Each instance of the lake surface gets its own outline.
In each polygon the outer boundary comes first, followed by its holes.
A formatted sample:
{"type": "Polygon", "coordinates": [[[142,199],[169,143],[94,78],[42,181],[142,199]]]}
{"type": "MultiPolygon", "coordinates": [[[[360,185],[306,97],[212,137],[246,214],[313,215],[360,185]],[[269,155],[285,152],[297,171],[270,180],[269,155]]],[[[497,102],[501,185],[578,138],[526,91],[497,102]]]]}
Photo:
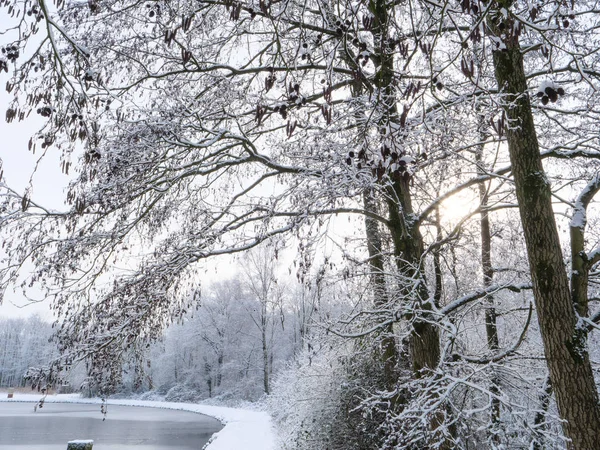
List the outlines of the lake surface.
{"type": "Polygon", "coordinates": [[[68,440],[94,439],[93,450],[200,450],[213,434],[224,427],[218,420],[204,415],[189,412],[163,409],[109,405],[105,422],[100,411],[100,405],[47,403],[34,413],[34,403],[0,402],[0,450],[66,450],[68,440]]]}

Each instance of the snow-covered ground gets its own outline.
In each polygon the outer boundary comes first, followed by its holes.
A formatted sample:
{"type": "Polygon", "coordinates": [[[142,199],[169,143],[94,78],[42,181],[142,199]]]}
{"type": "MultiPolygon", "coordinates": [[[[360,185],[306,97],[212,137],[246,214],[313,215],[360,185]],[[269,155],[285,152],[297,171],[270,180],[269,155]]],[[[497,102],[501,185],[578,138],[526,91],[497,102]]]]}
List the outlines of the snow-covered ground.
{"type": "MultiPolygon", "coordinates": [[[[275,435],[270,416],[265,412],[234,408],[197,404],[167,402],[130,400],[120,399],[116,400],[108,400],[108,405],[138,406],[179,410],[199,413],[214,417],[224,423],[224,429],[214,434],[210,442],[204,450],[275,450],[275,435]]],[[[85,399],[76,394],[62,395],[49,395],[45,401],[49,403],[76,403],[101,404],[101,399],[85,399]]],[[[15,393],[13,399],[7,399],[7,392],[0,392],[0,402],[38,402],[42,396],[38,394],[31,394],[15,393]]]]}

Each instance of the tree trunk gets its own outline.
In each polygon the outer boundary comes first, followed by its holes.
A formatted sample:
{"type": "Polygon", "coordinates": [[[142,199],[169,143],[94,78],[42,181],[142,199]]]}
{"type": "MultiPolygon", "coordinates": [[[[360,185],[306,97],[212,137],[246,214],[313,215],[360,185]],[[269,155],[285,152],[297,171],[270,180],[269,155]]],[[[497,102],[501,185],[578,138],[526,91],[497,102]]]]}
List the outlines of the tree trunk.
{"type": "MultiPolygon", "coordinates": [[[[426,319],[428,312],[434,310],[433,300],[429,295],[422,263],[424,250],[423,239],[412,207],[410,187],[410,173],[389,174],[390,179],[385,180],[386,199],[388,210],[388,228],[391,235],[396,263],[400,279],[398,297],[409,303],[408,307],[412,328],[409,340],[410,353],[413,372],[416,378],[427,376],[429,372],[437,368],[440,360],[440,340],[438,327],[426,319]]],[[[378,67],[374,79],[380,116],[378,126],[384,130],[389,129],[390,144],[394,146],[393,141],[402,139],[402,135],[395,130],[401,130],[404,126],[399,116],[395,86],[394,52],[388,51],[391,35],[389,27],[390,23],[390,3],[385,0],[371,0],[368,7],[373,15],[372,32],[376,53],[373,57],[378,67]]],[[[432,413],[428,426],[433,440],[438,438],[437,434],[442,430],[445,413],[442,407],[432,413]]],[[[443,435],[437,448],[445,449],[451,447],[443,435]]],[[[401,146],[398,146],[397,151],[401,152],[401,146]]]]}
{"type": "MultiPolygon", "coordinates": [[[[370,217],[365,215],[365,226],[371,274],[371,284],[374,296],[374,303],[376,307],[386,307],[389,302],[389,298],[384,271],[384,262],[382,252],[382,248],[381,237],[377,221],[370,217]]],[[[396,384],[396,366],[398,359],[398,351],[393,329],[393,324],[389,324],[383,331],[381,343],[381,357],[384,367],[384,375],[386,388],[392,390],[396,384]]],[[[365,210],[371,212],[375,212],[377,208],[371,192],[363,192],[363,199],[365,210]]]]}
{"type": "Polygon", "coordinates": [[[263,327],[261,331],[262,354],[263,358],[263,378],[264,390],[265,394],[270,395],[269,376],[269,358],[267,342],[266,335],[266,328],[267,324],[263,319],[263,327]]]}
{"type": "MultiPolygon", "coordinates": [[[[410,190],[410,181],[407,173],[386,186],[389,217],[389,227],[392,237],[396,259],[399,271],[403,277],[420,279],[414,292],[409,292],[402,288],[401,294],[406,298],[412,298],[416,309],[420,310],[418,316],[434,307],[429,300],[429,295],[421,265],[421,258],[423,254],[423,239],[413,213],[410,190]]],[[[369,7],[373,15],[373,35],[376,48],[381,49],[377,55],[379,65],[375,78],[375,84],[378,89],[383,114],[380,125],[384,127],[390,124],[386,121],[395,123],[398,129],[402,128],[398,112],[394,84],[394,54],[385,50],[389,41],[389,4],[384,0],[370,2],[369,7]]],[[[417,377],[421,375],[423,369],[434,369],[438,365],[440,356],[439,333],[437,327],[417,316],[413,321],[413,331],[410,344],[413,369],[417,377]]]]}
{"type": "MultiPolygon", "coordinates": [[[[561,418],[565,420],[563,427],[566,435],[572,441],[569,448],[590,450],[600,447],[600,411],[597,392],[586,346],[585,334],[577,326],[577,319],[571,298],[570,290],[551,202],[551,189],[542,166],[524,70],[523,59],[517,35],[503,39],[507,49],[495,51],[493,57],[496,78],[499,88],[504,94],[504,109],[507,121],[506,134],[528,255],[538,319],[551,380],[561,418]]],[[[510,18],[505,19],[499,10],[489,21],[491,29],[498,31],[501,22],[504,30],[516,30],[510,18]]]]}
{"type": "Polygon", "coordinates": [[[595,195],[600,191],[600,175],[597,174],[588,184],[580,194],[576,202],[570,226],[571,248],[571,294],[573,303],[577,313],[580,317],[588,317],[589,313],[588,296],[589,272],[598,261],[597,257],[590,258],[585,249],[585,229],[587,222],[587,208],[595,195]]]}
{"type": "Polygon", "coordinates": [[[213,397],[212,396],[213,387],[212,378],[212,372],[211,374],[212,368],[211,366],[206,359],[205,360],[204,368],[205,370],[205,374],[208,391],[209,398],[213,397]]]}
{"type": "MultiPolygon", "coordinates": [[[[443,293],[443,278],[441,258],[441,248],[438,244],[433,252],[434,278],[434,292],[433,296],[435,305],[439,307],[443,293]]],[[[441,217],[439,207],[435,207],[435,212],[436,243],[442,242],[443,236],[441,222],[441,217]]]]}
{"type": "Polygon", "coordinates": [[[390,229],[392,237],[397,264],[401,276],[415,280],[407,286],[400,286],[400,290],[403,297],[413,302],[412,306],[416,311],[412,319],[413,331],[410,338],[410,345],[412,364],[415,376],[420,377],[424,370],[435,369],[439,363],[440,355],[439,332],[437,326],[419,317],[425,314],[433,309],[433,305],[429,298],[429,294],[421,264],[421,258],[424,252],[423,241],[418,225],[414,218],[409,190],[409,181],[405,178],[395,181],[389,189],[388,205],[390,229]]]}
{"type": "MultiPolygon", "coordinates": [[[[491,258],[491,236],[489,216],[487,211],[488,203],[488,194],[486,182],[482,181],[478,185],[481,212],[480,217],[481,243],[481,259],[483,275],[483,285],[484,289],[488,288],[492,285],[494,273],[491,258]]],[[[492,353],[496,353],[499,348],[499,343],[496,319],[496,312],[494,304],[494,298],[491,294],[486,297],[485,308],[485,319],[486,333],[488,348],[492,353]]],[[[500,402],[498,397],[491,397],[491,420],[494,425],[499,424],[500,414],[500,402]]],[[[482,161],[483,157],[483,143],[476,149],[476,159],[478,175],[483,175],[482,161]]],[[[490,392],[497,395],[499,392],[499,379],[494,375],[491,381],[490,392]]]]}
{"type": "MultiPolygon", "coordinates": [[[[224,361],[224,359],[223,348],[221,347],[218,352],[217,365],[217,372],[216,376],[215,387],[220,387],[222,380],[222,369],[224,361]]],[[[223,343],[220,344],[223,345],[223,343]]]]}

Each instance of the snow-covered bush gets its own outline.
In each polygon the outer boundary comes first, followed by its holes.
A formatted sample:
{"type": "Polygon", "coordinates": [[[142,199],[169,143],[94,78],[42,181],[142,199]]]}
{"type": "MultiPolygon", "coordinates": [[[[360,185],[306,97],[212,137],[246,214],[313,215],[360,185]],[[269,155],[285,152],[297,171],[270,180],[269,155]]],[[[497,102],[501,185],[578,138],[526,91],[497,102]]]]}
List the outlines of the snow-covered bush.
{"type": "Polygon", "coordinates": [[[197,402],[201,400],[201,398],[198,394],[198,390],[193,386],[178,384],[171,388],[167,393],[165,397],[165,401],[176,402],[186,402],[193,403],[197,402]]]}
{"type": "Polygon", "coordinates": [[[331,434],[343,431],[337,427],[344,427],[338,416],[341,409],[341,387],[344,371],[337,349],[324,349],[319,352],[305,351],[286,369],[280,372],[274,381],[272,394],[266,400],[267,406],[277,427],[282,450],[326,448],[330,447],[331,434]]]}
{"type": "Polygon", "coordinates": [[[382,383],[378,378],[382,372],[378,366],[373,348],[358,341],[343,341],[329,337],[320,344],[302,352],[288,368],[280,372],[274,381],[272,394],[266,400],[267,407],[277,425],[281,449],[313,450],[317,449],[344,450],[361,449],[370,444],[370,449],[381,438],[377,436],[382,417],[374,410],[367,414],[360,407],[366,397],[381,388],[382,383]]]}

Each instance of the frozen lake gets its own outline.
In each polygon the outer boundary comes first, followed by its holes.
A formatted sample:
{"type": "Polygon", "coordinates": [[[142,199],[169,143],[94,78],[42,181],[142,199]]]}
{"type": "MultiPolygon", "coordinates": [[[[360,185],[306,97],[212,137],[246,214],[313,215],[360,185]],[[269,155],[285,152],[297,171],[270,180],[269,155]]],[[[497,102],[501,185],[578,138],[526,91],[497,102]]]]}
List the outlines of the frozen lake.
{"type": "Polygon", "coordinates": [[[94,439],[93,450],[200,450],[213,434],[223,427],[218,420],[204,415],[182,411],[150,408],[109,405],[107,418],[103,422],[99,404],[74,404],[46,403],[43,408],[33,412],[34,403],[0,403],[0,450],[66,450],[68,441],[79,439],[94,439]]]}

